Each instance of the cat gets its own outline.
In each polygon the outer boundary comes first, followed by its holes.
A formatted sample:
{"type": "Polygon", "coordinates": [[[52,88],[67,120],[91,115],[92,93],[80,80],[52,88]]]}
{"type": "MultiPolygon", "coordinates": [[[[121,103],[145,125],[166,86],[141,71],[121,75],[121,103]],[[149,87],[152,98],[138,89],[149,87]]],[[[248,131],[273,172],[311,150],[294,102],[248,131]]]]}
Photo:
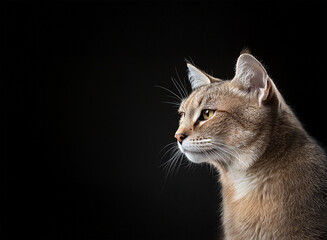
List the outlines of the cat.
{"type": "Polygon", "coordinates": [[[192,88],[191,94],[181,101],[178,112],[181,116],[178,129],[175,135],[179,149],[191,162],[198,163],[206,162],[212,165],[218,170],[222,189],[222,217],[224,240],[275,239],[327,239],[327,170],[326,157],[322,148],[310,137],[285,101],[274,83],[261,63],[251,53],[241,53],[237,61],[235,75],[232,80],[222,80],[213,77],[187,62],[188,75],[192,88]]]}

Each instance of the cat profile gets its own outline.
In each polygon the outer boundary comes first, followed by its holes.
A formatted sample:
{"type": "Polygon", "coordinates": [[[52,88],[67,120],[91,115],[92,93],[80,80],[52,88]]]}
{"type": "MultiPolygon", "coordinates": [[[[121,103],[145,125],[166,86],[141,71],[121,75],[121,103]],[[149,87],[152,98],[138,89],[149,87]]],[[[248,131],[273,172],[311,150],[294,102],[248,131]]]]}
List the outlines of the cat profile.
{"type": "Polygon", "coordinates": [[[205,162],[215,166],[219,173],[222,190],[222,220],[225,240],[274,239],[327,239],[327,167],[325,154],[321,147],[310,137],[285,101],[265,69],[255,57],[248,53],[242,53],[237,60],[235,76],[232,80],[222,80],[215,78],[200,70],[191,64],[187,63],[189,79],[193,90],[191,94],[181,102],[178,112],[181,116],[178,129],[175,135],[179,149],[189,160],[195,163],[205,162]]]}

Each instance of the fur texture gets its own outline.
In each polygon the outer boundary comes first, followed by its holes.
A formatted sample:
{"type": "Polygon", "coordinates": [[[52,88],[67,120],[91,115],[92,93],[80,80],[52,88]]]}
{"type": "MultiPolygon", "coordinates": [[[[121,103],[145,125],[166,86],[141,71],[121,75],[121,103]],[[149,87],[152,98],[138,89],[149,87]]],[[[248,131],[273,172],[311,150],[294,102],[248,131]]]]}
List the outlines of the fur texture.
{"type": "Polygon", "coordinates": [[[222,186],[223,205],[222,218],[226,240],[263,239],[327,239],[327,171],[326,158],[323,151],[307,133],[285,102],[264,68],[252,55],[245,53],[239,57],[236,66],[236,76],[231,80],[222,81],[206,74],[189,64],[190,76],[193,92],[181,104],[179,110],[182,115],[179,128],[175,134],[183,134],[183,140],[177,142],[180,149],[190,161],[197,163],[206,162],[215,166],[219,172],[222,186]],[[207,119],[201,118],[205,109],[215,110],[214,115],[207,119]]]}

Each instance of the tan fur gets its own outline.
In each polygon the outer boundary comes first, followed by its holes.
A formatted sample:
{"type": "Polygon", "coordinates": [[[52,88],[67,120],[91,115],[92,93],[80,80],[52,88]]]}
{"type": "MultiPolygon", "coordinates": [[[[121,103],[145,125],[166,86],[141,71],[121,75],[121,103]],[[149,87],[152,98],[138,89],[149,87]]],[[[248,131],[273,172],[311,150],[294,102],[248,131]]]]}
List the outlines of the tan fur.
{"type": "Polygon", "coordinates": [[[244,84],[235,79],[221,82],[216,81],[208,85],[202,86],[192,92],[189,97],[182,102],[179,111],[186,114],[181,118],[179,128],[176,133],[184,133],[187,137],[184,141],[194,148],[200,159],[204,158],[218,169],[222,186],[223,205],[222,218],[226,240],[269,239],[327,239],[327,174],[326,159],[323,151],[307,133],[285,102],[270,77],[264,92],[264,101],[259,103],[256,91],[250,92],[244,84]],[[215,116],[204,122],[196,123],[197,117],[202,109],[212,109],[217,110],[215,116]],[[200,139],[208,139],[212,144],[205,143],[207,148],[212,147],[210,151],[201,148],[200,139]],[[224,148],[213,144],[215,140],[229,147],[224,148]],[[193,146],[194,142],[199,145],[193,146]]]}

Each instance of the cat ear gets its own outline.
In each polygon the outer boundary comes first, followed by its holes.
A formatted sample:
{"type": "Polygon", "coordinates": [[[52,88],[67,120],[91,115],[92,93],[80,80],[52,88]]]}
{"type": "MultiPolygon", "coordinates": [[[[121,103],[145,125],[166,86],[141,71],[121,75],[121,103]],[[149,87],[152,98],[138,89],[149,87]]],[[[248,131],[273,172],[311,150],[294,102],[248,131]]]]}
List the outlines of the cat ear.
{"type": "Polygon", "coordinates": [[[213,82],[219,82],[223,80],[221,80],[213,77],[203,72],[189,63],[187,63],[188,71],[188,77],[192,87],[192,90],[205,85],[208,85],[213,82]]]}
{"type": "Polygon", "coordinates": [[[241,54],[237,61],[235,78],[232,80],[238,82],[247,88],[252,92],[258,93],[259,101],[260,103],[268,98],[269,90],[270,86],[268,81],[269,77],[266,71],[260,62],[250,54],[246,53],[241,54]]]}

